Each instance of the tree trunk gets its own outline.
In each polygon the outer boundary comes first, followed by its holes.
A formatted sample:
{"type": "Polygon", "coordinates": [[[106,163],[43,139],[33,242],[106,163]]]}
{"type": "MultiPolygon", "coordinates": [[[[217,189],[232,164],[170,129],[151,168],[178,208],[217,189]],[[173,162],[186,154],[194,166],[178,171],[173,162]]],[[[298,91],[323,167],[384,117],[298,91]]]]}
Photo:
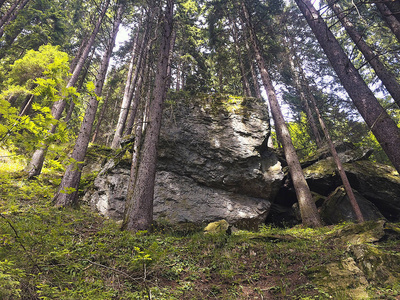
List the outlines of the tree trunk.
{"type": "MultiPolygon", "coordinates": [[[[142,51],[141,56],[140,65],[137,66],[139,72],[135,75],[138,81],[135,85],[135,90],[130,92],[133,93],[134,91],[134,98],[131,104],[129,117],[128,117],[124,134],[129,136],[132,132],[133,128],[139,103],[142,96],[143,90],[143,83],[145,79],[149,73],[150,63],[149,64],[150,54],[151,50],[154,39],[149,39],[147,43],[145,50],[142,51]]],[[[171,39],[171,41],[174,37],[174,33],[171,39]]],[[[168,63],[168,67],[170,70],[170,66],[168,63]]],[[[157,34],[155,31],[155,37],[157,34]]],[[[132,99],[133,95],[130,96],[132,99]]]]}
{"type": "Polygon", "coordinates": [[[338,42],[322,18],[309,0],[296,0],[296,2],[314,33],[327,56],[340,80],[353,102],[396,169],[400,173],[400,152],[398,148],[400,144],[400,134],[399,129],[395,123],[379,103],[343,50],[338,42]]]}
{"type": "MultiPolygon", "coordinates": [[[[293,60],[292,55],[296,56],[291,41],[288,47],[289,52],[287,57],[288,59],[293,77],[295,87],[299,94],[301,103],[302,103],[305,112],[307,116],[307,120],[311,128],[317,147],[320,148],[323,146],[322,140],[317,125],[310,107],[308,103],[307,98],[303,89],[299,75],[295,67],[295,63],[293,60]]],[[[300,67],[298,61],[296,60],[298,67],[300,67]]]]}
{"type": "Polygon", "coordinates": [[[96,79],[95,92],[94,90],[95,95],[91,97],[85,113],[85,116],[80,129],[73,152],[71,156],[72,162],[67,168],[57,192],[53,199],[55,206],[68,206],[77,204],[78,197],[78,191],[83,163],[91,136],[92,129],[96,114],[99,101],[97,98],[101,96],[103,87],[115,41],[121,21],[124,5],[120,2],[115,18],[111,35],[106,51],[103,56],[99,71],[96,79]]]}
{"type": "MultiPolygon", "coordinates": [[[[299,85],[295,87],[298,88],[304,96],[307,95],[306,101],[309,99],[318,119],[326,140],[331,153],[337,168],[340,177],[344,186],[357,219],[360,223],[364,222],[364,218],[356,199],[347,176],[331,138],[328,130],[318,108],[317,103],[312,92],[309,84],[302,68],[296,56],[296,65],[299,70],[300,76],[296,75],[299,85]]],[[[293,70],[295,74],[297,70],[293,70]]],[[[318,146],[321,147],[322,145],[318,146]]]]}
{"type": "Polygon", "coordinates": [[[346,17],[341,8],[339,4],[336,0],[328,0],[328,3],[341,22],[344,27],[351,38],[358,48],[362,53],[368,62],[373,68],[376,74],[385,86],[387,90],[390,94],[400,108],[400,85],[397,81],[395,75],[386,68],[379,58],[363,39],[350,20],[346,17]]]}
{"type": "Polygon", "coordinates": [[[318,107],[317,107],[315,99],[311,93],[309,93],[310,97],[309,98],[318,117],[320,124],[325,136],[325,140],[327,141],[330,151],[335,162],[338,172],[350,201],[352,207],[357,219],[360,223],[364,222],[364,218],[356,199],[347,176],[331,138],[319,111],[318,107]]]}
{"type": "Polygon", "coordinates": [[[148,60],[145,65],[144,63],[140,68],[140,74],[135,89],[134,98],[131,104],[129,117],[126,123],[126,126],[124,134],[129,136],[132,132],[133,127],[135,120],[140,100],[141,99],[143,82],[145,75],[145,70],[148,70],[148,60]]]}
{"type": "Polygon", "coordinates": [[[400,1],[398,0],[382,0],[377,2],[383,2],[388,8],[393,16],[400,22],[400,1]]]}
{"type": "Polygon", "coordinates": [[[249,84],[246,73],[242,57],[241,51],[238,44],[239,43],[238,32],[237,26],[231,18],[229,18],[230,25],[236,52],[237,58],[238,60],[241,73],[243,89],[243,95],[246,97],[251,97],[250,85],[249,84]]]}
{"type": "Polygon", "coordinates": [[[107,107],[109,99],[112,93],[112,89],[113,88],[109,87],[108,91],[103,103],[100,113],[98,117],[97,123],[92,137],[91,143],[95,143],[99,134],[101,124],[107,107]]]}
{"type": "MultiPolygon", "coordinates": [[[[95,49],[94,48],[90,56],[87,60],[86,64],[86,68],[85,68],[83,73],[81,74],[79,83],[78,83],[76,88],[77,90],[77,92],[81,92],[83,85],[88,73],[93,57],[94,53],[95,53],[95,49]]],[[[65,119],[65,121],[67,124],[70,120],[72,116],[75,106],[75,102],[71,100],[70,105],[69,105],[65,119]]]]}
{"type": "Polygon", "coordinates": [[[316,206],[312,198],[312,195],[306,181],[292,141],[277,99],[273,85],[268,72],[260,49],[257,43],[257,39],[251,23],[250,17],[244,2],[242,2],[242,7],[248,29],[250,36],[250,40],[253,47],[256,59],[260,70],[263,83],[266,90],[272,114],[275,124],[275,128],[280,139],[283,145],[286,160],[288,164],[292,180],[296,193],[298,201],[303,224],[307,226],[317,227],[322,225],[316,206]]]}
{"type": "Polygon", "coordinates": [[[154,86],[154,92],[150,107],[149,123],[146,129],[142,147],[139,154],[139,161],[136,170],[132,170],[131,173],[137,171],[135,182],[131,182],[129,189],[131,191],[127,196],[123,229],[134,231],[150,229],[153,219],[153,204],[155,175],[156,171],[157,147],[158,139],[160,130],[163,105],[166,95],[166,86],[168,79],[168,64],[170,52],[170,40],[172,37],[172,29],[174,0],[167,0],[163,25],[163,29],[159,53],[159,57],[154,86]]]}
{"type": "Polygon", "coordinates": [[[399,42],[400,42],[400,23],[397,18],[393,15],[389,9],[384,3],[380,2],[376,2],[375,4],[377,7],[388,26],[396,37],[399,42]]]}
{"type": "Polygon", "coordinates": [[[5,26],[11,22],[15,20],[18,14],[30,1],[31,0],[18,0],[20,1],[15,1],[15,2],[6,13],[0,20],[0,37],[2,37],[4,33],[5,26]],[[18,8],[15,7],[19,4],[18,8]]]}
{"type": "MultiPolygon", "coordinates": [[[[68,83],[67,84],[67,88],[72,87],[76,84],[79,75],[89,54],[91,48],[94,43],[95,39],[107,10],[110,2],[110,0],[106,0],[106,2],[100,15],[90,38],[87,43],[86,47],[78,61],[73,73],[68,83]]],[[[48,145],[43,145],[40,149],[36,150],[29,164],[28,169],[28,178],[34,178],[40,174],[48,147],[48,145]]],[[[59,121],[66,105],[65,98],[57,101],[53,104],[51,112],[54,119],[59,121]]],[[[49,134],[54,134],[58,125],[52,125],[49,131],[49,134]]]]}
{"type": "Polygon", "coordinates": [[[21,9],[30,1],[28,0],[15,0],[14,2],[4,15],[1,17],[0,22],[0,28],[3,28],[4,25],[9,22],[13,15],[16,15],[19,11],[21,9]]]}
{"type": "Polygon", "coordinates": [[[130,108],[132,103],[132,99],[136,88],[136,83],[138,79],[139,73],[142,67],[143,57],[146,47],[149,35],[150,28],[151,16],[147,17],[147,24],[145,32],[143,34],[143,38],[141,44],[138,43],[139,39],[139,27],[138,30],[138,34],[135,41],[134,46],[136,48],[133,48],[135,53],[132,53],[132,58],[127,77],[125,86],[124,95],[122,99],[121,109],[119,115],[117,124],[113,140],[111,144],[111,148],[116,149],[120,146],[120,142],[124,131],[130,108]],[[136,59],[136,66],[134,74],[133,72],[133,67],[136,59]]]}

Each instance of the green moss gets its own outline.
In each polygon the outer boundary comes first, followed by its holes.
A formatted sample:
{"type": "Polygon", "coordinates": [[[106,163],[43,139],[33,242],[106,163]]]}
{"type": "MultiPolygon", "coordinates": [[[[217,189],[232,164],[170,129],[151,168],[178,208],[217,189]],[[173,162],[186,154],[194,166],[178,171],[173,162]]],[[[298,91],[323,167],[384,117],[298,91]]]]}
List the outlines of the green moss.
{"type": "Polygon", "coordinates": [[[312,176],[315,178],[320,178],[329,175],[335,176],[336,174],[336,167],[334,161],[331,159],[325,159],[315,163],[303,170],[305,176],[312,176]]]}

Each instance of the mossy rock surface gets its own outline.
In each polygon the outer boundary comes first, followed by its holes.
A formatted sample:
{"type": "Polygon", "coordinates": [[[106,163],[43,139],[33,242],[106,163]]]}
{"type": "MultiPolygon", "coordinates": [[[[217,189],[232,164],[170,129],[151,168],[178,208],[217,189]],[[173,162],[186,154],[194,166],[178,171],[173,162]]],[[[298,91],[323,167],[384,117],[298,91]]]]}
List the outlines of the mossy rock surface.
{"type": "MultiPolygon", "coordinates": [[[[359,194],[375,205],[383,216],[392,222],[396,222],[400,221],[400,177],[397,171],[392,167],[369,161],[362,160],[350,163],[343,164],[344,169],[350,182],[351,187],[359,192],[359,194]]],[[[335,164],[332,158],[326,158],[315,163],[303,170],[306,179],[312,191],[327,196],[343,183],[337,173],[335,164]]]]}
{"type": "Polygon", "coordinates": [[[330,238],[334,239],[336,244],[342,243],[347,244],[347,248],[339,259],[328,264],[313,267],[307,270],[306,274],[318,288],[325,291],[331,295],[335,295],[335,299],[382,299],[374,296],[374,287],[379,286],[396,286],[400,284],[400,256],[398,252],[389,251],[383,246],[386,240],[392,238],[400,238],[400,234],[396,232],[399,227],[395,224],[386,223],[384,220],[379,221],[372,221],[361,224],[349,224],[345,225],[339,230],[331,234],[330,238]]]}

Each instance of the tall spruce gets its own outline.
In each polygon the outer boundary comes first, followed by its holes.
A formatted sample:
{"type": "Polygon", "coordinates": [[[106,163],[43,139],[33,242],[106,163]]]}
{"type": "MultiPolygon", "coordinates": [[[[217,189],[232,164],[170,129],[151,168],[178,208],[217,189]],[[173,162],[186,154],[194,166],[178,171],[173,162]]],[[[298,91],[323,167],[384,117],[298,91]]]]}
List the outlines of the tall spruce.
{"type": "MultiPolygon", "coordinates": [[[[358,222],[364,222],[364,217],[361,211],[345,171],[342,163],[337,152],[328,130],[322,117],[316,101],[311,89],[310,85],[307,79],[298,57],[294,51],[291,52],[294,57],[294,59],[289,55],[290,62],[293,76],[294,76],[295,86],[299,93],[302,100],[305,104],[310,114],[311,112],[311,107],[312,107],[316,115],[322,130],[324,134],[325,140],[327,144],[335,163],[338,172],[344,186],[350,202],[358,222]],[[308,102],[312,103],[310,108],[308,102]]],[[[315,121],[311,114],[312,122],[309,118],[310,124],[315,121]]],[[[323,146],[322,144],[317,145],[319,148],[323,146]]]]}
{"type": "Polygon", "coordinates": [[[250,40],[253,47],[256,59],[261,75],[265,90],[266,90],[270,107],[275,124],[277,135],[283,145],[285,157],[288,164],[291,177],[296,193],[301,215],[302,221],[304,225],[312,227],[317,227],[322,225],[316,206],[312,198],[312,195],[304,176],[296,151],[294,147],[280,107],[278,102],[273,84],[269,74],[260,48],[257,39],[253,26],[251,22],[250,15],[244,2],[241,2],[245,22],[248,28],[250,40]]]}
{"type": "Polygon", "coordinates": [[[348,57],[323,19],[309,0],[295,0],[297,4],[320,44],[344,87],[363,118],[375,136],[395,168],[400,172],[400,152],[398,148],[400,144],[400,132],[398,127],[378,101],[348,57]]]}
{"type": "Polygon", "coordinates": [[[366,42],[361,34],[357,30],[353,23],[346,16],[339,3],[335,0],[328,0],[327,2],[334,12],[359,50],[361,51],[365,58],[367,62],[371,65],[375,72],[399,107],[400,107],[400,85],[397,80],[394,74],[388,70],[384,64],[381,61],[378,56],[371,48],[366,42]]]}
{"type": "Polygon", "coordinates": [[[143,143],[138,154],[138,162],[136,165],[132,164],[131,175],[131,179],[129,185],[124,217],[123,228],[130,231],[149,230],[153,221],[153,203],[158,140],[160,131],[163,105],[166,95],[168,79],[168,66],[172,34],[174,4],[174,0],[167,0],[163,6],[165,11],[162,17],[162,28],[156,76],[155,76],[153,97],[149,107],[149,115],[147,120],[147,124],[143,139],[143,143]]]}
{"type": "Polygon", "coordinates": [[[116,38],[121,22],[124,5],[124,1],[120,0],[118,6],[109,40],[106,47],[96,79],[94,94],[91,97],[86,110],[85,114],[75,145],[71,158],[72,161],[66,170],[57,192],[52,200],[56,206],[68,206],[77,204],[78,189],[80,181],[83,163],[87,150],[91,135],[92,129],[96,114],[99,101],[98,97],[101,96],[111,56],[115,43],[116,38]]]}
{"type": "Polygon", "coordinates": [[[400,41],[400,21],[396,17],[391,11],[384,1],[380,2],[381,1],[376,1],[375,4],[388,26],[396,37],[398,41],[399,43],[400,41]]]}

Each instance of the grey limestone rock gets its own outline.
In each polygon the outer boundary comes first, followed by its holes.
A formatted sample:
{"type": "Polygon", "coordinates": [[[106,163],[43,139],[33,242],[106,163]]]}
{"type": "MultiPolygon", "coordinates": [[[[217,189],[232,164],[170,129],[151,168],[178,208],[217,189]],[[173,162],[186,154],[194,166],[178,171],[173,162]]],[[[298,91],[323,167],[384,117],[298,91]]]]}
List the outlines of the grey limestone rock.
{"type": "MultiPolygon", "coordinates": [[[[164,110],[163,121],[158,148],[158,170],[156,176],[154,215],[155,220],[165,220],[171,224],[184,223],[202,224],[224,219],[235,226],[245,228],[254,228],[265,221],[271,205],[281,186],[284,175],[277,157],[266,145],[270,130],[267,106],[261,100],[224,97],[216,98],[206,97],[202,99],[190,99],[171,104],[164,110]]],[[[105,172],[100,172],[94,183],[94,188],[85,195],[86,200],[103,215],[116,219],[122,219],[129,175],[129,167],[117,164],[105,172]]]]}

